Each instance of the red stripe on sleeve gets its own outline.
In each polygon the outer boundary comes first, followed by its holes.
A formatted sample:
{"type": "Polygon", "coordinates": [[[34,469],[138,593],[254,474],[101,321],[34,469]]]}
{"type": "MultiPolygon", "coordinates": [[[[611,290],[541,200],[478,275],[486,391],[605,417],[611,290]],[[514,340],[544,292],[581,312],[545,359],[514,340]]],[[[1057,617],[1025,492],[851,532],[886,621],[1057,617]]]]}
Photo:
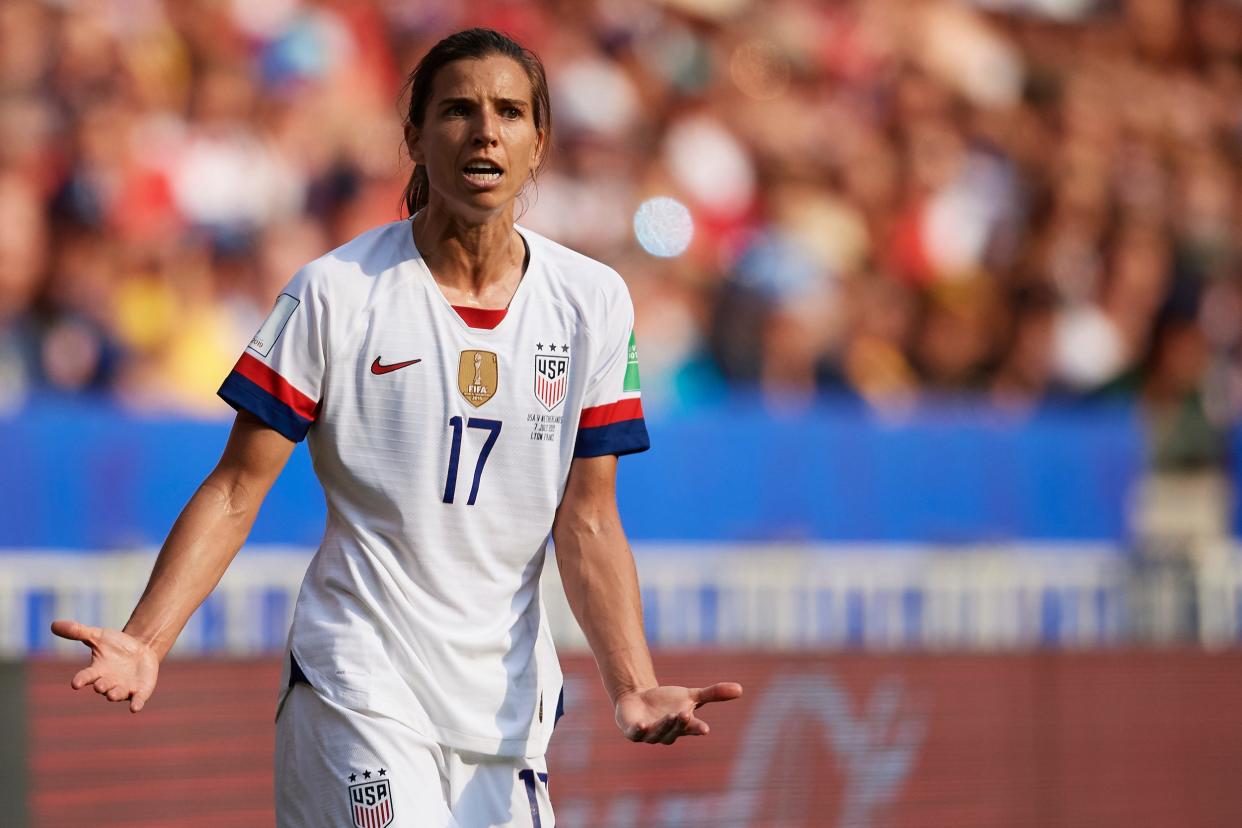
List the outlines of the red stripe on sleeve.
{"type": "Polygon", "coordinates": [[[318,404],[292,386],[289,382],[264,363],[247,353],[243,353],[233,370],[250,380],[281,402],[293,409],[299,416],[312,421],[316,418],[318,404]]]}
{"type": "Polygon", "coordinates": [[[453,305],[454,309],[467,325],[473,328],[488,329],[494,329],[505,317],[508,309],[487,309],[453,305]]]}
{"type": "Polygon", "coordinates": [[[635,397],[620,400],[614,403],[583,409],[579,424],[579,428],[589,428],[603,426],[627,420],[639,419],[643,417],[641,398],[635,397]]]}

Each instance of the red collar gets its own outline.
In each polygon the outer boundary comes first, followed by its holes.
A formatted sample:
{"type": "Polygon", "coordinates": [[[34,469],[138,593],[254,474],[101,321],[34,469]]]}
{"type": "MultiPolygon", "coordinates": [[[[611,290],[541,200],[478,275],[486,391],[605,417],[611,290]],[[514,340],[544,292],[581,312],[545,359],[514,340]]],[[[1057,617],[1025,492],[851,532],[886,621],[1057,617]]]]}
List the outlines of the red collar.
{"type": "Polygon", "coordinates": [[[486,309],[452,305],[453,308],[470,328],[493,329],[506,317],[507,309],[486,309]]]}

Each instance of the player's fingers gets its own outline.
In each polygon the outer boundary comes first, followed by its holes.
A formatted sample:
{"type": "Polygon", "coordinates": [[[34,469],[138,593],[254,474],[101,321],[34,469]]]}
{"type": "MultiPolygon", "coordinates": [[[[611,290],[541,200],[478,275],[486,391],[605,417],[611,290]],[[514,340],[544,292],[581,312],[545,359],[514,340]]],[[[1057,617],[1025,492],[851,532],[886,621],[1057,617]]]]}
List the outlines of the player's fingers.
{"type": "Polygon", "coordinates": [[[92,684],[93,688],[99,695],[106,695],[112,688],[116,686],[117,682],[107,677],[101,677],[92,684]]]}
{"type": "Polygon", "coordinates": [[[644,741],[650,727],[645,723],[638,723],[630,726],[625,732],[626,738],[634,742],[639,742],[644,741]]]}
{"type": "Polygon", "coordinates": [[[682,715],[682,726],[680,736],[701,736],[706,735],[710,732],[710,728],[706,722],[696,716],[691,712],[688,711],[682,715]]]}
{"type": "Polygon", "coordinates": [[[131,695],[130,709],[132,713],[139,713],[144,707],[146,702],[150,696],[150,692],[137,691],[131,695]]]}
{"type": "Polygon", "coordinates": [[[685,733],[687,722],[684,714],[673,717],[672,726],[659,742],[666,745],[671,745],[685,733]]]}
{"type": "Polygon", "coordinates": [[[627,727],[623,731],[627,739],[634,742],[644,742],[649,741],[652,734],[663,723],[663,719],[643,719],[631,724],[627,727]]]}
{"type": "Polygon", "coordinates": [[[692,712],[686,711],[678,716],[678,726],[676,734],[672,740],[666,741],[666,744],[672,744],[675,739],[684,736],[695,736],[706,735],[710,730],[705,722],[694,716],[692,712]]]}
{"type": "Polygon", "coordinates": [[[707,687],[691,690],[691,695],[696,707],[709,703],[732,700],[740,697],[744,692],[741,684],[734,682],[720,682],[707,687]]]}
{"type": "Polygon", "coordinates": [[[706,722],[696,717],[692,717],[685,727],[685,735],[692,736],[703,736],[710,734],[710,728],[706,722]]]}
{"type": "Polygon", "coordinates": [[[666,737],[678,724],[678,718],[675,716],[661,718],[654,727],[650,728],[643,740],[644,742],[654,744],[661,743],[666,737]]]}
{"type": "Polygon", "coordinates": [[[107,699],[110,701],[117,702],[126,699],[130,696],[128,689],[118,684],[105,694],[107,699]]]}
{"type": "Polygon", "coordinates": [[[71,681],[71,687],[76,690],[80,689],[100,678],[102,670],[92,665],[81,670],[75,674],[71,681]]]}
{"type": "Polygon", "coordinates": [[[54,620],[51,625],[51,630],[56,636],[89,644],[94,643],[102,634],[102,628],[87,626],[74,620],[54,620]]]}

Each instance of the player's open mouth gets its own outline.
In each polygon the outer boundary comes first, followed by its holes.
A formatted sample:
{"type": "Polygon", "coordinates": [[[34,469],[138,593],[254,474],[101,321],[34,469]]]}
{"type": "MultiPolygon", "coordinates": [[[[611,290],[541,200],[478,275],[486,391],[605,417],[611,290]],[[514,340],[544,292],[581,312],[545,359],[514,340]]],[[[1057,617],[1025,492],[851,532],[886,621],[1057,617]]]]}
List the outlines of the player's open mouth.
{"type": "Polygon", "coordinates": [[[467,182],[476,187],[484,188],[499,182],[504,175],[504,171],[498,166],[489,162],[470,162],[463,170],[463,174],[467,182]]]}

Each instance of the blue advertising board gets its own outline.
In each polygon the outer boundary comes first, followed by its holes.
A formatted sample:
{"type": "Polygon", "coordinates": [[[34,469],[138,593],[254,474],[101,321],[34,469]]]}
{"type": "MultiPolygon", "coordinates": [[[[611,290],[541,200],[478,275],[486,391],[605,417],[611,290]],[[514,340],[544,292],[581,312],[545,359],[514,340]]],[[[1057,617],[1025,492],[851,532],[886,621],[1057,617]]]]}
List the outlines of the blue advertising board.
{"type": "MultiPolygon", "coordinates": [[[[928,407],[896,423],[857,407],[824,403],[796,414],[776,415],[753,403],[732,403],[649,421],[653,450],[620,460],[619,500],[626,529],[632,539],[694,542],[765,541],[970,543],[1015,540],[1125,542],[1127,498],[1144,465],[1143,437],[1138,417],[1129,406],[1104,405],[1042,410],[1022,415],[962,404],[928,407]]],[[[215,464],[227,436],[228,422],[141,417],[103,404],[41,400],[0,419],[0,548],[118,549],[159,544],[192,492],[215,464]]],[[[315,545],[322,530],[326,507],[305,447],[300,445],[266,502],[251,535],[252,543],[315,545]]]]}

